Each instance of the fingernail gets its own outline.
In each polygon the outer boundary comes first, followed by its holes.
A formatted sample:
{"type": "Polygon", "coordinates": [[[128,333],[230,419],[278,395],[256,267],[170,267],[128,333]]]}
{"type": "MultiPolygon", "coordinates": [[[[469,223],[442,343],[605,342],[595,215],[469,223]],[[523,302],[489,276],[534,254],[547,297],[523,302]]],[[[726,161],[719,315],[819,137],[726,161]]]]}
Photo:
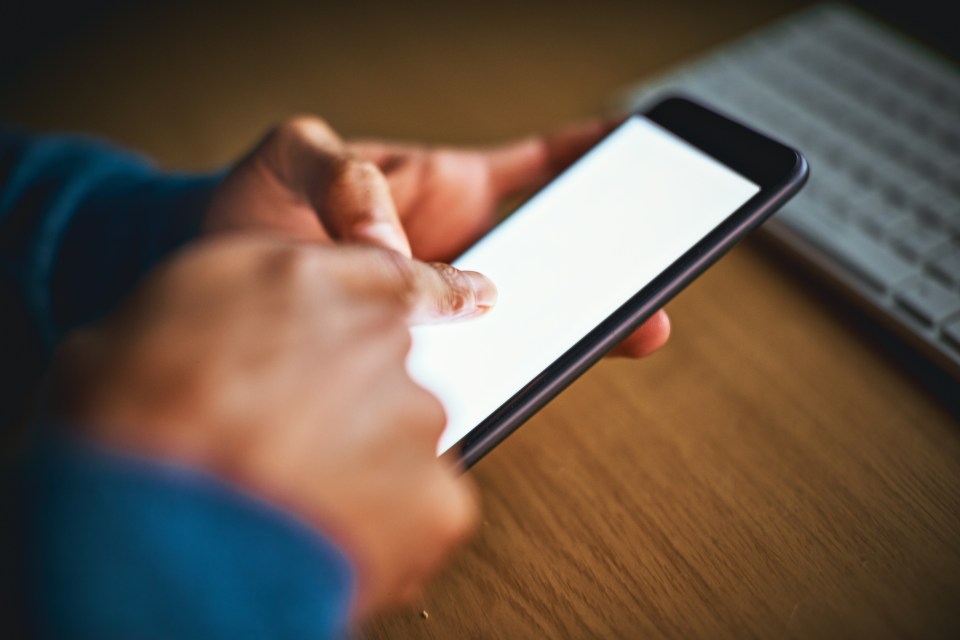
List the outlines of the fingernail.
{"type": "Polygon", "coordinates": [[[490,309],[496,304],[498,297],[497,289],[493,282],[485,276],[477,272],[469,271],[463,271],[464,275],[468,278],[474,290],[475,294],[476,305],[480,310],[485,311],[490,309]]]}
{"type": "Polygon", "coordinates": [[[376,222],[364,226],[358,227],[354,230],[354,237],[358,239],[366,240],[374,244],[394,250],[408,257],[411,257],[411,249],[408,241],[404,234],[398,230],[396,226],[388,222],[376,222]]]}

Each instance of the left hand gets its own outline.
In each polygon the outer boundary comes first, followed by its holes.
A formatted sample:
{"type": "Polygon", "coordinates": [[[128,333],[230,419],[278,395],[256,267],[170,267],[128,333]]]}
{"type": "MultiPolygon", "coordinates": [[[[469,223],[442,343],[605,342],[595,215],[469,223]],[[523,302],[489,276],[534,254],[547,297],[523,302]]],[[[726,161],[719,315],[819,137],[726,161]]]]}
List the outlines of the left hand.
{"type": "MultiPolygon", "coordinates": [[[[463,149],[370,141],[344,142],[323,120],[299,116],[277,127],[230,172],[215,194],[204,223],[206,232],[257,230],[323,243],[342,241],[379,245],[422,260],[451,260],[493,226],[498,205],[506,199],[536,190],[573,162],[610,131],[614,123],[589,122],[542,137],[533,137],[487,149],[463,149]]],[[[662,309],[627,338],[613,354],[639,358],[658,350],[670,334],[670,321],[662,309]]]]}

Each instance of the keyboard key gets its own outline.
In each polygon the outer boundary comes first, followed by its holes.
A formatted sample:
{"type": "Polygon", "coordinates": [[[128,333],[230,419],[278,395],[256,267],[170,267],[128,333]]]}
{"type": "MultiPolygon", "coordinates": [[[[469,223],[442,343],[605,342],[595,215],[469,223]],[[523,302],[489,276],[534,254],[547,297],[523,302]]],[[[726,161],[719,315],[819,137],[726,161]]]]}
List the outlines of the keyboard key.
{"type": "Polygon", "coordinates": [[[938,225],[946,229],[950,235],[960,236],[960,200],[949,196],[941,196],[943,197],[929,199],[929,201],[922,204],[922,214],[936,221],[938,225]]]}
{"type": "Polygon", "coordinates": [[[960,285],[960,245],[952,244],[940,255],[929,263],[928,270],[945,282],[952,285],[960,285]]]}
{"type": "Polygon", "coordinates": [[[648,84],[636,106],[650,105],[654,97],[678,90],[698,97],[802,150],[814,168],[808,186],[775,218],[800,246],[833,259],[832,276],[842,281],[857,280],[875,311],[941,351],[954,366],[950,371],[960,377],[960,153],[960,72],[954,67],[839,4],[828,4],[809,10],[685,68],[681,75],[672,73],[648,84]],[[906,310],[933,330],[908,320],[899,310],[906,310]]]}
{"type": "Polygon", "coordinates": [[[956,351],[960,352],[960,317],[945,324],[942,331],[946,342],[956,351]]]}
{"type": "Polygon", "coordinates": [[[888,290],[917,271],[916,267],[902,258],[889,248],[880,244],[852,225],[837,224],[821,215],[797,215],[790,218],[791,223],[834,258],[845,265],[868,284],[883,291],[888,290]]]}
{"type": "Polygon", "coordinates": [[[938,325],[948,318],[960,312],[960,293],[952,291],[924,277],[918,276],[911,279],[901,285],[894,294],[897,303],[926,324],[932,326],[938,325]]]}
{"type": "Polygon", "coordinates": [[[903,254],[910,259],[917,260],[929,254],[946,243],[948,237],[939,229],[916,221],[909,221],[898,226],[890,231],[891,238],[894,245],[903,254]]]}
{"type": "Polygon", "coordinates": [[[885,237],[893,230],[912,222],[915,217],[904,207],[895,205],[877,197],[873,197],[858,203],[854,217],[866,232],[878,239],[885,237]]]}

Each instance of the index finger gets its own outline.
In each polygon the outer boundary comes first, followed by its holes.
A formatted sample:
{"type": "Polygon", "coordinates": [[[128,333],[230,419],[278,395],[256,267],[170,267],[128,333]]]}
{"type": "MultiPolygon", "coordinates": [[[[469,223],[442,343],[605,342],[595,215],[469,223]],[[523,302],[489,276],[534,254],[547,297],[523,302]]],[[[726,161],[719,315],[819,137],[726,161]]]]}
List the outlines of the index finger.
{"type": "Polygon", "coordinates": [[[443,322],[479,316],[489,311],[497,301],[497,290],[492,281],[477,272],[460,270],[448,264],[436,263],[425,263],[409,259],[395,252],[371,248],[363,250],[356,248],[351,261],[341,252],[338,261],[343,279],[353,292],[390,300],[400,305],[410,324],[421,324],[443,322]]]}

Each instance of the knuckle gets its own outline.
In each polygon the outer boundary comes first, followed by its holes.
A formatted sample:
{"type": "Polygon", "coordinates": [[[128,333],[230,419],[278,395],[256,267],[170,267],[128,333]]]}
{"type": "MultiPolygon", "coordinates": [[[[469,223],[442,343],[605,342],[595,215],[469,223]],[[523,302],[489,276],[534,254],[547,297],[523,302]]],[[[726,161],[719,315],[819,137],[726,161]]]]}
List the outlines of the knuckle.
{"type": "Polygon", "coordinates": [[[268,281],[274,281],[294,283],[315,281],[320,261],[319,252],[310,250],[307,246],[287,245],[265,252],[261,259],[261,272],[268,281]]]}
{"type": "Polygon", "coordinates": [[[438,308],[441,313],[455,315],[461,313],[467,306],[473,302],[473,289],[459,270],[447,264],[433,263],[432,266],[444,282],[444,289],[437,301],[438,308]]]}
{"type": "Polygon", "coordinates": [[[343,162],[344,170],[364,178],[377,178],[381,177],[381,173],[378,167],[373,163],[368,160],[354,156],[348,158],[343,162]]]}
{"type": "Polygon", "coordinates": [[[456,289],[450,289],[440,298],[440,308],[446,313],[454,316],[460,314],[467,306],[468,296],[461,291],[456,289]]]}
{"type": "Polygon", "coordinates": [[[336,135],[332,127],[322,118],[310,115],[301,115],[290,118],[279,125],[274,129],[273,136],[284,141],[297,140],[314,140],[320,138],[329,138],[336,135]]]}
{"type": "Polygon", "coordinates": [[[348,185],[354,188],[364,189],[375,188],[386,185],[386,180],[381,171],[376,165],[368,160],[355,156],[346,156],[336,159],[334,167],[334,180],[348,185]]]}
{"type": "Polygon", "coordinates": [[[438,307],[443,315],[456,316],[461,314],[467,306],[467,297],[460,292],[455,290],[447,290],[438,300],[438,307]]]}
{"type": "Polygon", "coordinates": [[[287,120],[276,126],[266,137],[261,149],[268,157],[272,157],[274,162],[281,162],[292,153],[301,154],[307,151],[314,153],[320,151],[322,155],[336,154],[341,147],[342,142],[334,129],[323,120],[313,116],[299,116],[287,120]]]}

